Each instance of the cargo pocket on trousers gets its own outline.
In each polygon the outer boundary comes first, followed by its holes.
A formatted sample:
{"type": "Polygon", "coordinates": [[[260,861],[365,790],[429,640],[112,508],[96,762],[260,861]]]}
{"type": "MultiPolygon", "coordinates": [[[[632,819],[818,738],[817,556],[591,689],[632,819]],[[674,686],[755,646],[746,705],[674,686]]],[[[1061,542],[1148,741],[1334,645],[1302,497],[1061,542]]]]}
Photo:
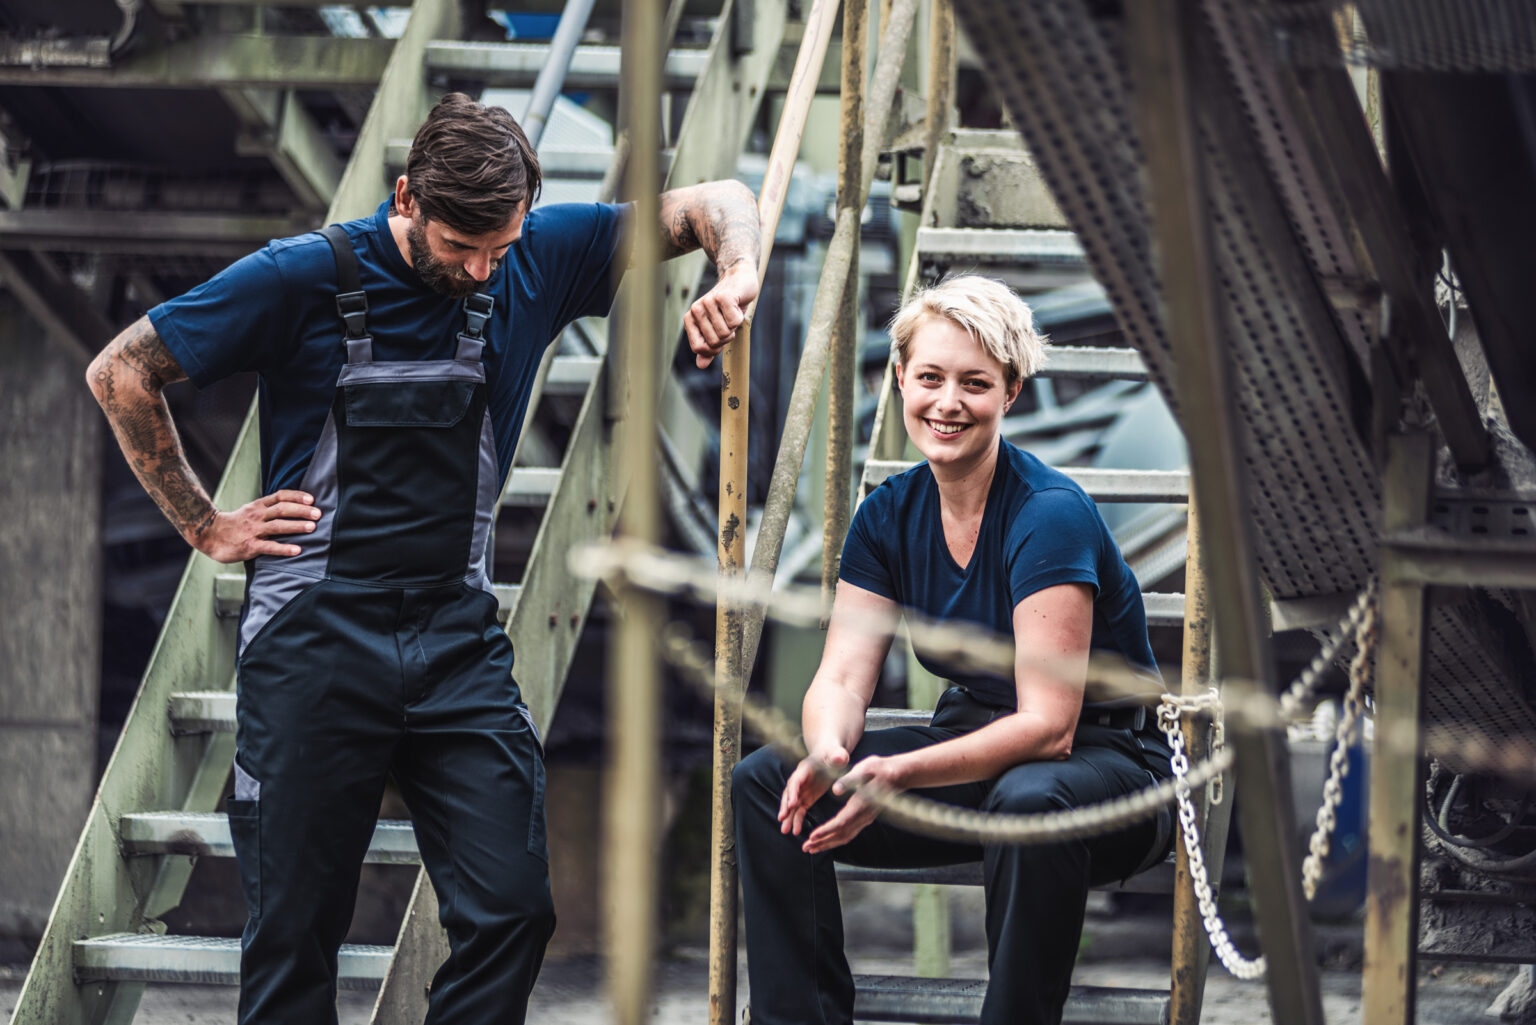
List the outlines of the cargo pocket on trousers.
{"type": "Polygon", "coordinates": [[[545,801],[546,773],[543,759],[538,747],[534,744],[531,756],[533,761],[532,770],[533,783],[527,834],[527,852],[548,863],[547,834],[545,801]]]}
{"type": "Polygon", "coordinates": [[[226,807],[230,833],[249,916],[258,919],[261,914],[260,782],[249,776],[236,762],[235,769],[235,795],[227,800],[226,807]]]}

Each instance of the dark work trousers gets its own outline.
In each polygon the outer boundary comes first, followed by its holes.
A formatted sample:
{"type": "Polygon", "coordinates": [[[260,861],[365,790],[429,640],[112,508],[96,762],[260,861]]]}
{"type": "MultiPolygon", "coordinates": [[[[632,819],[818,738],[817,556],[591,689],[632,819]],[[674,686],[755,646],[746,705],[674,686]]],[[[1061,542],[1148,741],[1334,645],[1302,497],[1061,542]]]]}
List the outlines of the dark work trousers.
{"type": "MultiPolygon", "coordinates": [[[[843,801],[828,794],[811,809],[800,837],[781,835],[777,815],[784,784],[794,767],[767,747],[740,762],[733,777],[737,852],[744,903],[752,1025],[846,1025],[853,1019],[854,987],[845,952],[834,861],[873,867],[927,867],[982,860],[985,869],[989,981],[981,1018],[982,1025],[1054,1025],[1060,1021],[1077,952],[1088,891],[1092,885],[1123,879],[1166,855],[1168,828],[1152,821],[1103,836],[1048,845],[976,846],[926,838],[876,820],[844,847],[812,856],[799,849],[811,829],[835,816],[843,801]]],[[[1168,750],[1152,725],[1140,731],[1086,723],[1079,725],[1069,759],[1021,764],[992,781],[913,791],[942,802],[991,812],[1036,813],[1077,807],[1133,792],[1169,775],[1168,750]]],[[[851,755],[851,764],[869,755],[893,755],[957,737],[994,717],[960,689],[952,688],[943,695],[929,727],[902,727],[866,733],[851,755]]]]}
{"type": "Polygon", "coordinates": [[[333,407],[302,485],[323,512],[314,532],[294,539],[303,551],[292,558],[260,557],[253,563],[240,630],[235,793],[227,805],[249,912],[242,947],[239,1019],[242,1025],[334,1025],[338,949],[351,921],[359,876],[388,774],[393,774],[412,813],[420,855],[436,892],[452,951],[432,983],[427,1021],[433,1025],[520,1024],[554,921],[547,866],[542,752],[512,673],[513,655],[486,572],[487,539],[499,483],[486,402],[480,330],[491,302],[479,296],[453,360],[375,363],[360,316],[347,322],[346,353],[333,407]]]}

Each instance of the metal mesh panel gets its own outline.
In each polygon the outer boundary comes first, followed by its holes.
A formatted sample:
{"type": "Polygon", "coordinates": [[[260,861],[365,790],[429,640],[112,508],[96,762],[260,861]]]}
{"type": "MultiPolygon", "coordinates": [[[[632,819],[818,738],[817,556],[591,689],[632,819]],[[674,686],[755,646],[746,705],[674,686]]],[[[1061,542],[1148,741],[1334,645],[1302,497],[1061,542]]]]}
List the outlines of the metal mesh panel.
{"type": "Polygon", "coordinates": [[[1536,70],[1536,6],[1525,0],[1328,0],[1295,4],[1277,4],[1253,11],[1276,55],[1286,61],[1313,66],[1346,63],[1402,70],[1484,72],[1520,72],[1536,70]]]}
{"type": "MultiPolygon", "coordinates": [[[[1242,432],[1253,488],[1252,511],[1261,573],[1279,599],[1353,591],[1362,585],[1376,563],[1375,527],[1381,503],[1379,474],[1354,422],[1351,397],[1364,380],[1363,356],[1369,325],[1353,314],[1336,315],[1319,281],[1352,274],[1354,267],[1337,201],[1289,143],[1284,95],[1273,88],[1276,52],[1265,33],[1230,21],[1249,8],[1223,0],[1209,0],[1208,12],[1222,34],[1206,36],[1196,57],[1200,141],[1213,208],[1213,238],[1242,432]]],[[[1152,261],[1141,153],[1130,111],[1120,24],[1111,7],[1082,0],[959,0],[957,12],[1006,108],[1021,131],[1118,315],[1176,416],[1191,397],[1177,395],[1152,261]]],[[[1465,740],[1536,735],[1536,719],[1514,685],[1512,663],[1491,635],[1485,595],[1432,613],[1426,693],[1428,720],[1465,740]]]]}

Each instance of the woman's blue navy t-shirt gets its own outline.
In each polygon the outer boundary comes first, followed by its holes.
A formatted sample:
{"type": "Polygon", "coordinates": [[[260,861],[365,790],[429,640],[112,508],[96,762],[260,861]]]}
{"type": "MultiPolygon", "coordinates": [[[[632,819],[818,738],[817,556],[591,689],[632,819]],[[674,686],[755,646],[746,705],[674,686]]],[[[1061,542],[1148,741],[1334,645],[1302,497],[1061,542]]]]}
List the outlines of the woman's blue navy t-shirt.
{"type": "MultiPolygon", "coordinates": [[[[970,622],[1011,637],[1013,610],[1021,600],[1050,586],[1082,582],[1094,588],[1093,649],[1117,653],[1148,678],[1148,693],[1160,691],[1161,681],[1150,646],[1140,588],[1091,499],[1073,480],[1006,441],[1002,441],[973,556],[964,570],[956,564],[944,540],[937,485],[926,461],[881,483],[858,508],[843,548],[839,577],[934,620],[970,622]]],[[[1017,695],[1013,679],[973,673],[919,652],[919,660],[931,673],[967,687],[982,701],[1015,708],[1017,695]]]]}
{"type": "MultiPolygon", "coordinates": [[[[183,295],[153,308],[148,315],[162,340],[195,385],[201,387],[240,371],[258,372],[264,493],[299,485],[316,448],[345,358],[342,327],[334,300],[339,281],[332,250],[322,235],[312,233],[272,242],[183,295]]],[[[534,377],[544,349],[573,319],[608,313],[619,282],[617,255],[625,208],[601,204],[557,204],[530,211],[521,235],[484,288],[495,300],[483,361],[502,481],[506,479],[534,377]]],[[[371,216],[343,224],[358,256],[361,283],[369,301],[368,326],[376,361],[451,359],[465,320],[461,302],[427,288],[403,257],[389,227],[389,200],[371,216]]]]}

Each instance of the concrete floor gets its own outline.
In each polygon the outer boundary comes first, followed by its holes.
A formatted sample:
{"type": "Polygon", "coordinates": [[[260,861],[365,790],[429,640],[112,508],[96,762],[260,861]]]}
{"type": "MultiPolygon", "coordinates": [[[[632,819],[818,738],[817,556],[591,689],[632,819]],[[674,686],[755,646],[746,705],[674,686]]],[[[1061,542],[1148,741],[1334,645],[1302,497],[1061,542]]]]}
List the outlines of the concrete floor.
{"type": "MultiPolygon", "coordinates": [[[[1512,969],[1500,967],[1426,965],[1420,973],[1418,1025],[1487,1025],[1494,1020],[1484,1012],[1514,974],[1512,969]]],[[[602,994],[601,963],[594,957],[572,957],[547,961],[532,1003],[529,1020],[540,1025],[601,1025],[613,1020],[602,994]]],[[[234,1025],[235,992],[218,986],[149,986],[135,1025],[234,1025]]],[[[704,951],[686,949],[675,952],[658,966],[655,1023],[695,1023],[704,1019],[707,977],[704,951]]],[[[1265,1025],[1272,1022],[1262,984],[1238,981],[1217,967],[1209,975],[1203,1025],[1265,1025]]],[[[1073,980],[1079,984],[1147,988],[1167,986],[1168,964],[1164,958],[1114,958],[1081,963],[1073,980]]],[[[1321,977],[1326,1021],[1333,1025],[1357,1025],[1361,1020],[1359,968],[1325,969],[1321,977]]],[[[373,993],[347,993],[339,1000],[340,1025],[367,1025],[373,993]]],[[[856,972],[899,974],[910,972],[910,958],[885,955],[853,959],[856,972]]],[[[0,1021],[8,1020],[25,969],[0,966],[0,1021]]],[[[984,954],[973,951],[956,956],[951,971],[957,977],[983,977],[985,972],[984,954]]]]}

